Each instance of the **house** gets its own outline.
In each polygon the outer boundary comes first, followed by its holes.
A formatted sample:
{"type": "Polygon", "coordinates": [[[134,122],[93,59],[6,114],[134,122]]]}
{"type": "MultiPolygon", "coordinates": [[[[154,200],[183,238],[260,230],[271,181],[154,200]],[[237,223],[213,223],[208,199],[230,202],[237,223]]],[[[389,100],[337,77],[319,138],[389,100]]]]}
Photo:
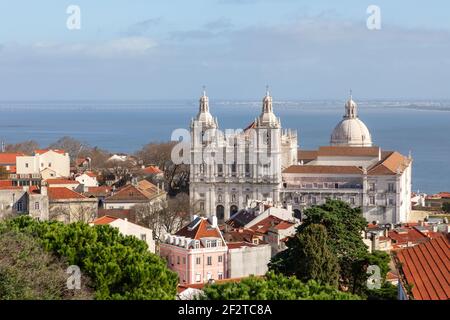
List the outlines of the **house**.
{"type": "Polygon", "coordinates": [[[294,221],[290,221],[281,219],[277,216],[269,215],[268,217],[255,223],[251,225],[250,229],[254,231],[259,234],[263,234],[263,240],[270,245],[271,249],[271,257],[282,251],[286,249],[286,239],[290,237],[296,233],[296,228],[298,224],[294,221]]]}
{"type": "Polygon", "coordinates": [[[48,188],[49,210],[49,218],[68,223],[80,221],[85,222],[90,222],[97,218],[98,206],[98,201],[94,198],[89,198],[66,187],[54,187],[48,188]]]}
{"type": "MultiPolygon", "coordinates": [[[[346,202],[353,207],[361,207],[363,215],[367,221],[379,221],[383,223],[395,223],[406,222],[411,209],[411,174],[412,158],[404,156],[395,151],[385,151],[376,146],[357,147],[353,146],[324,146],[315,151],[316,158],[305,163],[299,158],[301,164],[290,166],[282,172],[283,180],[283,186],[281,190],[283,200],[292,205],[294,209],[302,212],[309,207],[322,204],[328,199],[337,199],[346,202]]],[[[312,150],[307,153],[312,154],[312,150]]]]}
{"type": "Polygon", "coordinates": [[[16,173],[16,158],[19,156],[24,156],[24,154],[22,153],[6,153],[2,152],[1,154],[0,152],[0,167],[2,167],[9,173],[16,173]]]}
{"type": "Polygon", "coordinates": [[[82,194],[88,197],[98,199],[98,205],[100,209],[104,206],[104,202],[105,198],[111,196],[113,191],[113,188],[109,186],[100,186],[96,187],[83,187],[83,191],[82,194]]]}
{"type": "Polygon", "coordinates": [[[69,154],[62,150],[54,149],[46,149],[44,150],[35,150],[33,156],[17,156],[17,167],[16,171],[18,175],[27,174],[40,174],[43,179],[47,179],[65,177],[70,177],[70,159],[69,154]]]}
{"type": "Polygon", "coordinates": [[[441,209],[444,203],[450,203],[450,192],[441,192],[439,193],[434,195],[430,195],[425,197],[425,206],[428,207],[437,208],[441,209]]]}
{"type": "Polygon", "coordinates": [[[392,244],[392,250],[396,250],[408,247],[412,247],[429,241],[436,238],[444,237],[444,233],[440,232],[437,225],[430,225],[423,222],[413,223],[403,224],[389,231],[388,236],[391,240],[392,244]]]}
{"type": "Polygon", "coordinates": [[[203,217],[194,216],[192,221],[173,235],[167,234],[164,240],[160,245],[160,256],[166,259],[169,268],[178,274],[179,278],[180,284],[200,284],[213,279],[216,280],[224,279],[227,274],[227,255],[228,249],[217,224],[217,218],[214,216],[209,220],[203,217]]]}
{"type": "Polygon", "coordinates": [[[230,217],[230,219],[225,222],[226,226],[229,226],[233,228],[248,228],[255,224],[256,224],[270,216],[274,216],[284,220],[300,222],[294,217],[294,213],[291,207],[285,208],[275,206],[269,201],[261,201],[249,200],[247,207],[238,211],[230,217]]]}
{"type": "Polygon", "coordinates": [[[147,243],[150,252],[155,253],[155,242],[153,238],[153,234],[152,230],[128,221],[127,218],[123,219],[107,215],[105,215],[94,220],[90,225],[110,225],[110,226],[118,229],[121,234],[129,236],[133,236],[147,243]]]}
{"type": "Polygon", "coordinates": [[[82,174],[76,177],[75,180],[86,187],[98,187],[99,185],[98,181],[97,180],[97,175],[91,171],[87,171],[82,174]]]}
{"type": "Polygon", "coordinates": [[[33,217],[42,220],[48,220],[48,199],[45,186],[39,190],[36,186],[28,187],[23,187],[13,186],[11,180],[2,180],[0,183],[0,218],[2,218],[24,214],[28,214],[33,217]]]}
{"type": "Polygon", "coordinates": [[[146,180],[131,183],[116,191],[110,196],[105,198],[104,203],[104,209],[129,209],[139,204],[148,204],[157,208],[162,207],[165,203],[167,196],[166,192],[146,180]]]}
{"type": "Polygon", "coordinates": [[[87,157],[83,158],[79,158],[75,159],[75,166],[74,171],[78,171],[79,170],[84,171],[90,169],[91,163],[92,161],[90,157],[87,157]]]}
{"type": "Polygon", "coordinates": [[[25,214],[27,211],[27,192],[26,188],[9,185],[10,181],[4,182],[3,180],[0,186],[0,219],[3,218],[19,214],[25,214]]]}
{"type": "Polygon", "coordinates": [[[227,266],[227,278],[238,278],[247,277],[251,275],[260,276],[266,274],[271,257],[271,246],[266,243],[238,242],[227,242],[228,251],[227,266]]]}
{"type": "Polygon", "coordinates": [[[160,167],[153,165],[149,165],[151,166],[143,167],[142,170],[141,170],[144,176],[149,177],[154,177],[158,179],[159,179],[163,178],[164,174],[164,172],[163,171],[158,168],[160,167]]]}
{"type": "Polygon", "coordinates": [[[399,300],[450,300],[450,240],[448,235],[445,237],[439,237],[412,247],[399,250],[394,255],[394,257],[399,274],[399,300]]]}

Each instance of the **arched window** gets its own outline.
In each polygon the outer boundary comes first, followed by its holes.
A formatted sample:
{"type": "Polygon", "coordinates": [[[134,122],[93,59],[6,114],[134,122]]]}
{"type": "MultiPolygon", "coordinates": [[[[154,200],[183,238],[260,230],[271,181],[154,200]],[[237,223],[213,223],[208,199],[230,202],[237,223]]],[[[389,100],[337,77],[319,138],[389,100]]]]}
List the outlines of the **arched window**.
{"type": "Polygon", "coordinates": [[[230,216],[234,215],[238,210],[237,206],[236,205],[232,205],[231,207],[230,205],[230,216]]]}
{"type": "Polygon", "coordinates": [[[223,205],[218,205],[216,208],[216,216],[218,220],[219,221],[223,221],[224,219],[224,211],[225,209],[223,205]]]}

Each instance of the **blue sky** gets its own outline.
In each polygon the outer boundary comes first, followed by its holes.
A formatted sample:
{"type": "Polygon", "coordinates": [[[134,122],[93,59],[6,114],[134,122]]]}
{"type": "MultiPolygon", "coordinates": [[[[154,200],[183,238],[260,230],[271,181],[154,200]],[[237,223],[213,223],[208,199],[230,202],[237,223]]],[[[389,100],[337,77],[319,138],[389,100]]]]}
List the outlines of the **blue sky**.
{"type": "Polygon", "coordinates": [[[255,99],[263,95],[266,83],[271,86],[274,97],[280,99],[313,99],[344,98],[351,87],[356,97],[363,99],[450,99],[450,3],[446,1],[317,0],[313,1],[287,0],[129,0],[27,1],[0,1],[0,100],[57,99],[174,99],[196,97],[206,84],[210,96],[220,99],[255,99]],[[71,3],[81,7],[81,29],[71,31],[66,28],[67,8],[71,3]],[[381,8],[381,30],[371,31],[366,28],[367,8],[371,3],[381,8]]]}

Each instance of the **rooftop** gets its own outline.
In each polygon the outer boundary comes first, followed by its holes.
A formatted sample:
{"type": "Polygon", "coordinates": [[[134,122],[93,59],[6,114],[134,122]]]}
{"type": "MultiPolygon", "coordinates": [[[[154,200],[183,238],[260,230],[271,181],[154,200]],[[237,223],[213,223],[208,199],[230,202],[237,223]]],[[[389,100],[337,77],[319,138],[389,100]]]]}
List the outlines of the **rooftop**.
{"type": "Polygon", "coordinates": [[[87,199],[86,197],[68,188],[62,187],[49,187],[48,190],[48,194],[49,200],[63,200],[82,199],[87,199]]]}
{"type": "Polygon", "coordinates": [[[208,237],[221,238],[221,233],[217,227],[213,227],[210,223],[207,218],[197,217],[187,225],[175,233],[175,235],[197,240],[208,237]]]}
{"type": "Polygon", "coordinates": [[[412,286],[411,293],[414,299],[419,300],[450,300],[450,243],[448,238],[441,237],[413,247],[404,249],[397,252],[397,259],[401,264],[400,268],[404,275],[404,280],[408,285],[412,286]]]}

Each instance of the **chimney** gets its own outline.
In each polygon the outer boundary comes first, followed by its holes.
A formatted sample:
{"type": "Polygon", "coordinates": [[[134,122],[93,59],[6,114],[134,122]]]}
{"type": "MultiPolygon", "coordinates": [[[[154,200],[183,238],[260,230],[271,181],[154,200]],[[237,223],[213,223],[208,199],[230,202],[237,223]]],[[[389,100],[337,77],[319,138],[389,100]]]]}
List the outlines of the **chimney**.
{"type": "Polygon", "coordinates": [[[41,185],[40,192],[42,196],[47,196],[48,194],[48,188],[46,184],[46,183],[43,182],[41,185]]]}
{"type": "Polygon", "coordinates": [[[434,232],[438,232],[438,225],[436,224],[435,223],[432,227],[432,231],[434,232]]]}
{"type": "Polygon", "coordinates": [[[218,224],[218,220],[216,216],[214,216],[216,215],[212,216],[212,220],[211,225],[213,228],[217,228],[218,224]]]}
{"type": "Polygon", "coordinates": [[[372,251],[374,251],[378,250],[379,246],[379,236],[377,234],[373,234],[372,237],[372,251]]]}

